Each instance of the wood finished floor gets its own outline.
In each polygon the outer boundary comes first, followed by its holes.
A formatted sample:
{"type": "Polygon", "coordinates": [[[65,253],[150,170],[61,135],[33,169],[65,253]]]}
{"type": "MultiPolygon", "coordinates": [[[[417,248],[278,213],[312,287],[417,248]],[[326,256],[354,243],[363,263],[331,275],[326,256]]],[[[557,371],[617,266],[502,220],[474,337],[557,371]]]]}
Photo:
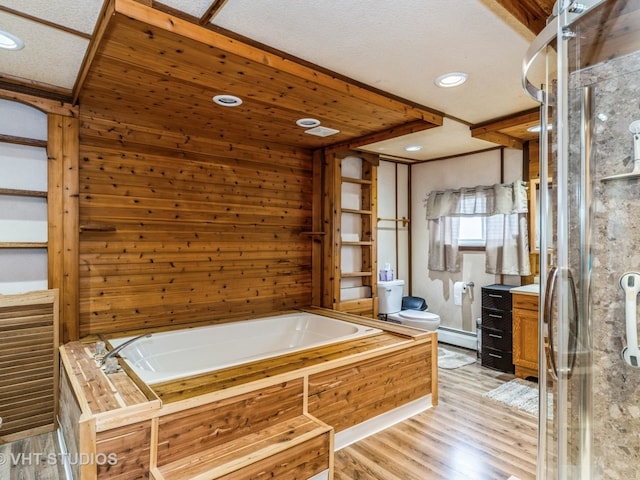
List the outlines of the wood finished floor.
{"type": "MultiPolygon", "coordinates": [[[[537,422],[534,417],[483,398],[483,394],[513,378],[513,376],[484,368],[477,363],[452,370],[439,369],[439,405],[412,418],[336,452],[335,459],[335,480],[506,480],[513,475],[522,480],[535,480],[537,422]]],[[[18,465],[10,469],[8,464],[0,465],[0,480],[61,480],[65,478],[59,465],[18,465]]],[[[10,454],[41,452],[45,454],[58,452],[56,434],[45,434],[9,444],[0,445],[0,458],[8,459],[10,454]]]]}
{"type": "Polygon", "coordinates": [[[60,451],[56,433],[51,432],[6,444],[0,444],[0,480],[62,480],[66,478],[63,467],[58,455],[60,451]]]}
{"type": "Polygon", "coordinates": [[[346,447],[335,454],[335,480],[508,480],[512,475],[522,480],[535,480],[537,437],[537,419],[533,416],[484,398],[483,394],[515,377],[482,367],[477,363],[451,370],[439,369],[439,405],[379,433],[346,447]]]}

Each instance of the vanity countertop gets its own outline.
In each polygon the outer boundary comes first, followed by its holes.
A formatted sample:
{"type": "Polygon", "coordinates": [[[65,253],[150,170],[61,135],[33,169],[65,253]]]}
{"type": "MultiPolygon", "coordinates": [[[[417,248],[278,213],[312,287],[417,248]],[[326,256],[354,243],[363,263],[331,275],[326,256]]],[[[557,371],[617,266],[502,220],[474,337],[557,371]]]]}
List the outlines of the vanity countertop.
{"type": "Polygon", "coordinates": [[[513,294],[517,294],[532,295],[539,296],[540,284],[530,284],[513,288],[509,290],[513,294]]]}

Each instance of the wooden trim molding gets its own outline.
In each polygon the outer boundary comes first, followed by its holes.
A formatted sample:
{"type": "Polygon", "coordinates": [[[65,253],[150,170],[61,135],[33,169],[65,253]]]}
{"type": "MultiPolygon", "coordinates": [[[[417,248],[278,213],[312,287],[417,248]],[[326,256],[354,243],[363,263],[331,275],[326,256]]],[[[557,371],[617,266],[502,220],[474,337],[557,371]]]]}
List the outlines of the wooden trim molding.
{"type": "Polygon", "coordinates": [[[527,132],[527,128],[540,122],[540,115],[538,107],[529,110],[474,125],[471,126],[471,136],[477,138],[495,143],[510,148],[523,149],[526,141],[538,138],[538,133],[527,132]]]}
{"type": "Polygon", "coordinates": [[[40,110],[48,114],[54,114],[69,117],[77,117],[79,113],[79,108],[68,103],[44,98],[37,96],[4,89],[0,88],[0,98],[14,101],[28,105],[40,110]]]}
{"type": "Polygon", "coordinates": [[[50,288],[56,288],[60,290],[61,328],[60,336],[63,342],[79,339],[79,171],[79,119],[52,114],[48,118],[48,192],[49,284],[50,288]]]}

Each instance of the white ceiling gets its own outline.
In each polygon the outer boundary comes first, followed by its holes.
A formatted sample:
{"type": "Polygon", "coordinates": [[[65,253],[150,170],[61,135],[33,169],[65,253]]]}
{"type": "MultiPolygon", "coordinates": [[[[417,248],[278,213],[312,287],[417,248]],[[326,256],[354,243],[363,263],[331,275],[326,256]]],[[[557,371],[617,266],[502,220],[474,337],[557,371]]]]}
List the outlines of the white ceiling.
{"type": "MultiPolygon", "coordinates": [[[[522,59],[533,36],[492,3],[482,0],[317,0],[310,2],[295,0],[227,0],[213,20],[213,24],[383,91],[442,112],[448,117],[443,126],[368,146],[367,150],[418,161],[490,148],[495,144],[471,138],[467,124],[474,124],[532,108],[536,106],[520,89],[520,74],[522,59]],[[465,71],[470,79],[461,87],[446,89],[435,87],[434,80],[437,76],[450,71],[465,71]],[[421,144],[424,148],[415,154],[403,151],[406,144],[421,144]]],[[[0,51],[0,75],[54,86],[69,90],[73,88],[89,41],[86,37],[92,32],[103,2],[99,0],[0,0],[0,28],[22,38],[27,46],[21,51],[0,51]]],[[[202,16],[214,0],[163,0],[163,4],[197,17],[202,16]]]]}

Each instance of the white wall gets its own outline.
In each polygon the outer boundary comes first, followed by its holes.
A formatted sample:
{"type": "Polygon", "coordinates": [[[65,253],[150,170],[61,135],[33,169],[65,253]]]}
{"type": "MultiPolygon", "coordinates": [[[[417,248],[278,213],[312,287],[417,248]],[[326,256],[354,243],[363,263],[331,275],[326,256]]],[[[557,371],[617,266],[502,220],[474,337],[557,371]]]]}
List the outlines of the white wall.
{"type": "MultiPolygon", "coordinates": [[[[45,199],[10,195],[0,195],[0,243],[47,242],[47,204],[45,199]]],[[[0,187],[5,189],[47,191],[47,153],[44,147],[27,146],[0,141],[0,187]]],[[[47,249],[0,248],[0,294],[10,294],[48,288],[47,259],[47,249]]],[[[37,109],[15,102],[0,99],[0,133],[9,136],[40,140],[47,140],[47,115],[37,109]]]]}
{"type": "MultiPolygon", "coordinates": [[[[378,219],[394,219],[409,218],[409,165],[399,164],[387,161],[380,161],[378,168],[378,219]]],[[[377,223],[377,257],[379,270],[383,268],[388,262],[394,270],[395,278],[405,280],[404,295],[409,293],[409,236],[410,228],[408,223],[397,222],[389,220],[382,220],[377,223]]]]}
{"type": "MultiPolygon", "coordinates": [[[[462,254],[461,273],[437,272],[428,271],[428,232],[423,200],[430,191],[501,183],[500,149],[487,152],[413,165],[411,172],[411,198],[412,274],[411,283],[413,295],[425,298],[430,310],[440,315],[442,326],[474,332],[476,319],[481,316],[481,287],[487,285],[501,282],[501,277],[485,273],[485,252],[470,252],[462,254]],[[462,306],[455,306],[453,300],[453,284],[457,281],[472,282],[476,285],[463,295],[462,306]]],[[[522,150],[504,149],[504,184],[522,178],[522,150]]],[[[503,283],[520,285],[520,277],[505,277],[503,283]]]]}

